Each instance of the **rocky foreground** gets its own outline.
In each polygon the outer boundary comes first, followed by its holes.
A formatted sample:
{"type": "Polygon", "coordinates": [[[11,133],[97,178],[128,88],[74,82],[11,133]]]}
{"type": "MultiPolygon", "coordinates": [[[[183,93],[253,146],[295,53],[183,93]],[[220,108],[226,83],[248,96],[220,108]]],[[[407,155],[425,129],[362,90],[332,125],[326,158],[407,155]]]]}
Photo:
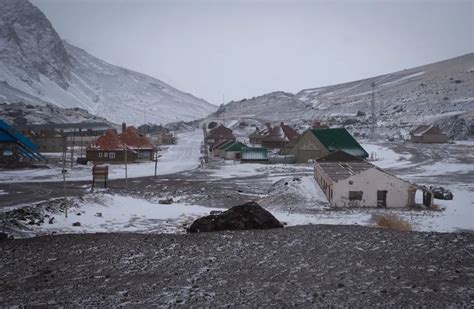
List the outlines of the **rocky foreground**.
{"type": "Polygon", "coordinates": [[[172,306],[273,306],[384,306],[388,305],[441,307],[452,306],[474,306],[474,234],[466,233],[453,234],[398,232],[358,226],[302,226],[282,229],[172,235],[106,234],[44,236],[36,238],[0,241],[0,306],[22,305],[83,306],[153,305],[172,306]]]}

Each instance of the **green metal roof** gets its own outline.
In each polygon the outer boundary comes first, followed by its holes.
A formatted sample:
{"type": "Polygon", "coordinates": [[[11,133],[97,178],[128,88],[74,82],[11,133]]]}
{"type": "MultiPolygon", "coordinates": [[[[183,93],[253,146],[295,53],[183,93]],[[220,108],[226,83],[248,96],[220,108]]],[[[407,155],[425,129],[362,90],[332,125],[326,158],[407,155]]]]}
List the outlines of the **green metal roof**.
{"type": "Polygon", "coordinates": [[[368,157],[368,154],[356,140],[352,136],[345,128],[322,128],[318,129],[312,129],[311,131],[320,142],[326,147],[329,152],[340,150],[357,157],[366,158],[368,157]]]}
{"type": "Polygon", "coordinates": [[[232,140],[227,140],[229,141],[226,141],[222,143],[213,149],[215,150],[219,150],[226,149],[224,148],[234,143],[236,141],[232,140]]]}
{"type": "Polygon", "coordinates": [[[227,145],[224,149],[224,151],[242,151],[240,150],[244,147],[246,147],[246,145],[240,142],[237,141],[229,145],[227,145]]]}

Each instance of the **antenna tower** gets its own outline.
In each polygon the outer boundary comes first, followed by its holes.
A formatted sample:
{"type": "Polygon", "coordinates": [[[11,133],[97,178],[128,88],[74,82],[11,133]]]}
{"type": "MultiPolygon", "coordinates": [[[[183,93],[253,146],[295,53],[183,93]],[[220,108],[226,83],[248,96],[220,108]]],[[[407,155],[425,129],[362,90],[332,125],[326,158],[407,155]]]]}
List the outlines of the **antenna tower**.
{"type": "Polygon", "coordinates": [[[371,87],[372,87],[371,96],[371,119],[370,134],[370,138],[373,139],[375,138],[375,132],[377,120],[376,121],[375,108],[375,82],[372,82],[371,87]]]}
{"type": "Polygon", "coordinates": [[[223,113],[222,111],[223,119],[223,124],[225,127],[225,112],[224,101],[225,103],[224,93],[222,97],[222,101],[223,113]]]}

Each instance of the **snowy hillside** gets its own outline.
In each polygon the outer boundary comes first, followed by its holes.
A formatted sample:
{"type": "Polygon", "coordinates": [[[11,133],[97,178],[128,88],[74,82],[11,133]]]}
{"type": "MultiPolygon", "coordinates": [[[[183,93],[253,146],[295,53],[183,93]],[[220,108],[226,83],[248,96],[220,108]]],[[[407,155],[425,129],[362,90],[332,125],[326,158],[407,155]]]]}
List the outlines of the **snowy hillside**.
{"type": "Polygon", "coordinates": [[[0,14],[0,102],[12,103],[19,102],[44,105],[48,103],[67,108],[78,107],[117,123],[124,121],[131,124],[140,124],[144,122],[164,123],[182,120],[187,121],[202,117],[214,111],[216,107],[203,100],[182,92],[152,77],[109,64],[92,56],[83,50],[61,40],[59,36],[42,12],[26,0],[0,0],[1,9],[0,14]]]}
{"type": "Polygon", "coordinates": [[[437,122],[447,131],[458,138],[465,138],[473,134],[474,122],[473,114],[474,108],[474,53],[463,56],[420,67],[348,83],[324,87],[303,90],[295,94],[283,92],[274,92],[257,97],[228,103],[209,118],[252,121],[282,121],[298,124],[310,124],[313,119],[328,121],[330,125],[343,125],[361,133],[366,133],[369,123],[372,83],[375,83],[375,94],[378,131],[383,135],[404,134],[416,124],[437,122]]]}

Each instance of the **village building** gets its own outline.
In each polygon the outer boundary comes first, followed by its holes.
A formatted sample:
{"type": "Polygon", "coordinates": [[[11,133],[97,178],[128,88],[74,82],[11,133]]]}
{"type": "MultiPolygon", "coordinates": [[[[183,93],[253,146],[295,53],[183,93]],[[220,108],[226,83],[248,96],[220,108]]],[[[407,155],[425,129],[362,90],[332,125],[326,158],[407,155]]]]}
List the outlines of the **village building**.
{"type": "Polygon", "coordinates": [[[11,126],[2,120],[0,120],[0,166],[16,167],[34,162],[46,162],[46,158],[42,156],[37,145],[33,143],[30,139],[17,131],[11,126]]]}
{"type": "Polygon", "coordinates": [[[294,143],[298,138],[298,133],[292,127],[281,122],[280,126],[274,126],[268,135],[264,136],[261,140],[261,145],[266,148],[271,149],[279,149],[286,153],[293,145],[292,142],[294,143]]]}
{"type": "Polygon", "coordinates": [[[312,128],[315,129],[329,128],[329,126],[325,123],[322,122],[318,120],[314,120],[312,124],[312,128]]]}
{"type": "Polygon", "coordinates": [[[316,161],[314,169],[314,176],[329,202],[332,207],[369,207],[394,208],[415,207],[415,200],[416,186],[408,182],[398,178],[386,172],[365,160],[353,156],[342,151],[336,151],[316,161]]]}
{"type": "Polygon", "coordinates": [[[262,139],[267,136],[269,135],[272,130],[271,124],[269,123],[265,123],[265,127],[264,128],[260,130],[261,129],[257,127],[254,132],[253,132],[248,136],[250,145],[251,144],[258,145],[260,145],[262,144],[262,139]]]}
{"type": "Polygon", "coordinates": [[[219,157],[221,156],[221,152],[220,152],[222,148],[227,147],[227,146],[232,144],[236,141],[232,140],[225,140],[213,146],[211,150],[214,157],[219,157]]]}
{"type": "Polygon", "coordinates": [[[241,163],[268,163],[268,151],[266,148],[260,147],[243,147],[241,150],[241,163]]]}
{"type": "Polygon", "coordinates": [[[297,163],[306,163],[310,160],[315,160],[338,150],[341,150],[354,156],[360,158],[367,158],[368,154],[356,140],[351,135],[345,128],[323,128],[319,129],[309,129],[302,134],[296,142],[291,151],[294,156],[295,155],[297,163]]]}
{"type": "Polygon", "coordinates": [[[156,146],[146,137],[142,134],[133,126],[127,127],[124,122],[122,125],[122,132],[119,136],[120,140],[131,149],[134,153],[134,159],[137,161],[149,161],[154,159],[154,155],[156,150],[156,146]]]}
{"type": "Polygon", "coordinates": [[[415,143],[448,143],[448,138],[446,134],[442,133],[438,126],[434,125],[421,125],[410,133],[411,141],[415,143]]]}
{"type": "Polygon", "coordinates": [[[121,163],[126,162],[149,161],[154,159],[154,155],[156,151],[156,147],[146,137],[139,133],[137,129],[131,126],[127,128],[125,124],[121,125],[123,131],[119,136],[114,129],[109,129],[93,143],[86,148],[86,157],[87,161],[98,162],[121,163]]]}
{"type": "Polygon", "coordinates": [[[241,156],[241,152],[242,148],[246,147],[246,145],[238,141],[235,141],[228,145],[227,145],[221,149],[220,150],[220,157],[225,159],[228,160],[240,160],[241,156]]]}
{"type": "Polygon", "coordinates": [[[157,146],[162,145],[170,145],[176,143],[176,138],[169,129],[161,125],[153,125],[145,124],[147,125],[142,125],[138,127],[138,131],[142,134],[146,136],[153,144],[157,146]]]}
{"type": "Polygon", "coordinates": [[[134,162],[134,154],[132,150],[127,147],[125,143],[122,142],[115,130],[109,129],[93,143],[88,146],[86,150],[86,157],[87,161],[98,162],[121,163],[125,162],[125,158],[127,157],[127,162],[134,162]]]}
{"type": "Polygon", "coordinates": [[[63,123],[24,125],[19,125],[15,126],[16,129],[36,143],[42,152],[63,152],[66,147],[79,146],[85,147],[92,143],[109,129],[113,128],[110,124],[103,122],[81,122],[79,123],[63,123]]]}
{"type": "Polygon", "coordinates": [[[236,139],[232,132],[232,130],[222,125],[220,125],[208,131],[205,137],[205,142],[209,149],[212,149],[212,145],[213,146],[220,143],[224,141],[234,140],[236,139]]]}
{"type": "Polygon", "coordinates": [[[44,135],[34,136],[30,137],[31,141],[37,145],[40,152],[47,153],[51,153],[64,152],[67,148],[68,145],[66,136],[62,136],[58,134],[53,135],[44,135]]]}

